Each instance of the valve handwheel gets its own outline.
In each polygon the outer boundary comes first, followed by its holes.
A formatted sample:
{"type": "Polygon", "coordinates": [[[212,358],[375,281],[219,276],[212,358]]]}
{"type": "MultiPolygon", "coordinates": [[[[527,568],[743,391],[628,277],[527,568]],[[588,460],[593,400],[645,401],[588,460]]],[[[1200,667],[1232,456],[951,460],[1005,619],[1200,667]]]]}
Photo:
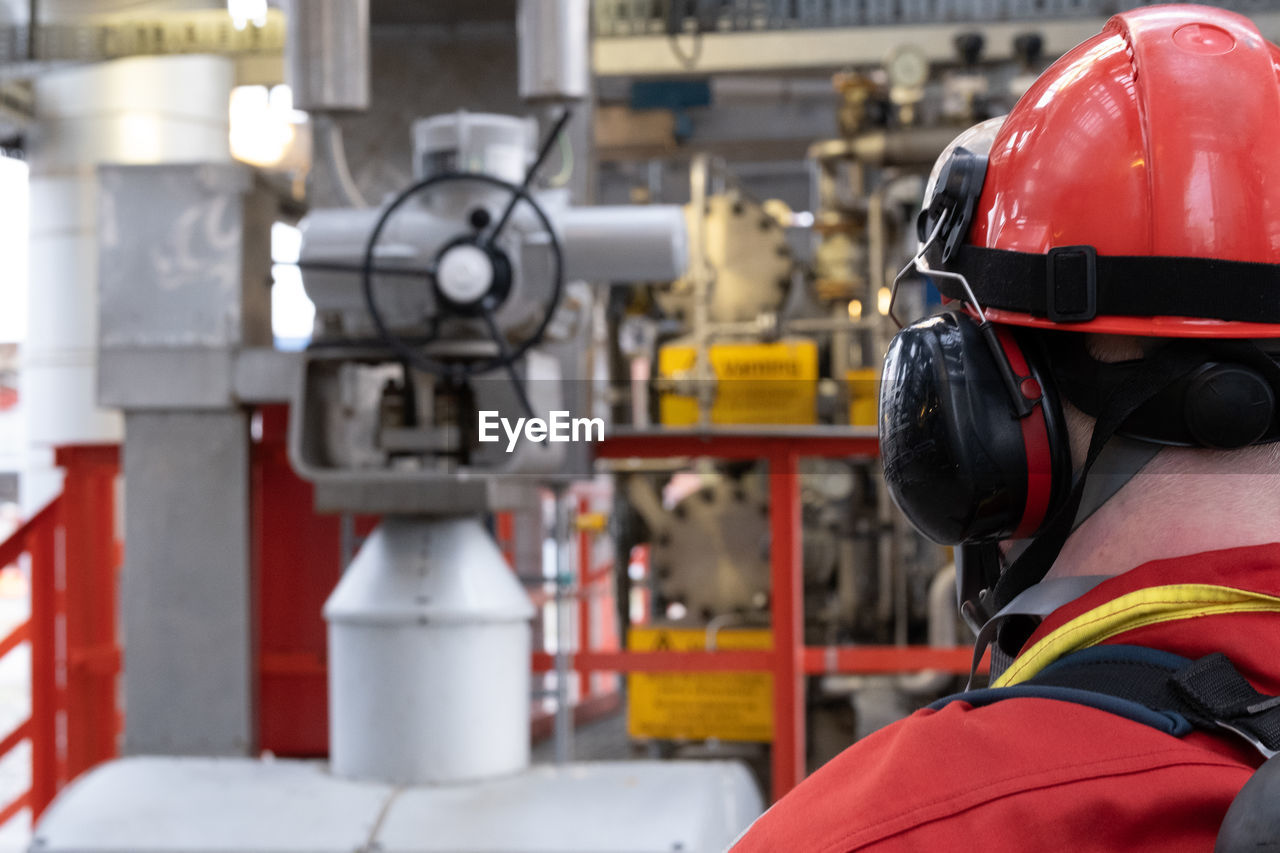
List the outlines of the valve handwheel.
{"type": "Polygon", "coordinates": [[[534,176],[571,115],[566,110],[555,123],[520,185],[484,173],[468,172],[445,173],[421,180],[402,191],[383,211],[366,242],[361,269],[362,294],[371,319],[382,340],[408,364],[416,368],[455,380],[498,369],[506,369],[524,409],[532,416],[533,411],[515,367],[515,362],[544,337],[563,294],[563,252],[550,218],[528,191],[534,176]],[[429,268],[416,274],[424,277],[436,296],[437,313],[428,319],[433,332],[410,346],[386,321],[373,294],[374,274],[414,274],[404,269],[386,269],[375,267],[376,244],[391,218],[411,197],[446,184],[464,182],[485,184],[508,191],[511,197],[493,228],[455,238],[438,251],[429,268]],[[518,203],[527,204],[546,233],[552,261],[551,288],[535,330],[512,345],[499,328],[494,314],[510,293],[513,280],[512,264],[497,242],[518,203]],[[482,319],[498,351],[497,356],[448,363],[428,356],[421,349],[435,339],[440,320],[450,316],[482,319]]]}

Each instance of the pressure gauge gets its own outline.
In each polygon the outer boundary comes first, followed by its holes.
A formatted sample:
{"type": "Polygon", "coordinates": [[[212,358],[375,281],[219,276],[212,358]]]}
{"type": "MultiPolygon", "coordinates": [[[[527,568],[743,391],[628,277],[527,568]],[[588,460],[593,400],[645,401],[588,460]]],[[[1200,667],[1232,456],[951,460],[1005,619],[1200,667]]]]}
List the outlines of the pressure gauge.
{"type": "Polygon", "coordinates": [[[929,63],[925,54],[918,47],[906,45],[894,50],[887,62],[887,70],[891,86],[906,89],[915,89],[924,85],[928,77],[929,63]]]}

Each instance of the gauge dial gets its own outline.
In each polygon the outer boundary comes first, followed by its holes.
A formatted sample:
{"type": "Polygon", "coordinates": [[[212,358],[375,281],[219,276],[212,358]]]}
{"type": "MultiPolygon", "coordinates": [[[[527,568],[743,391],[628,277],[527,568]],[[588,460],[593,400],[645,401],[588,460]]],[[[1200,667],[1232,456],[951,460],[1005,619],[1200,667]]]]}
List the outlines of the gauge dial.
{"type": "Polygon", "coordinates": [[[922,50],[914,46],[906,45],[898,48],[891,54],[886,64],[890,82],[894,87],[917,88],[924,85],[929,75],[929,62],[922,50]]]}

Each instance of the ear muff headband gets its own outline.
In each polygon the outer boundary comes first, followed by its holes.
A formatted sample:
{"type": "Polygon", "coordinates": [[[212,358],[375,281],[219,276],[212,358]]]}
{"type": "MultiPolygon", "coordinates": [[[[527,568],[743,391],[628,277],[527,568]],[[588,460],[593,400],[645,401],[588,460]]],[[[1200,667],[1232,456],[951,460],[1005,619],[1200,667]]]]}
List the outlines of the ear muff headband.
{"type": "Polygon", "coordinates": [[[945,220],[936,243],[939,258],[944,265],[951,261],[968,233],[985,178],[988,158],[962,147],[956,147],[939,171],[931,197],[917,219],[918,238],[922,243],[926,242],[940,222],[945,220]]]}

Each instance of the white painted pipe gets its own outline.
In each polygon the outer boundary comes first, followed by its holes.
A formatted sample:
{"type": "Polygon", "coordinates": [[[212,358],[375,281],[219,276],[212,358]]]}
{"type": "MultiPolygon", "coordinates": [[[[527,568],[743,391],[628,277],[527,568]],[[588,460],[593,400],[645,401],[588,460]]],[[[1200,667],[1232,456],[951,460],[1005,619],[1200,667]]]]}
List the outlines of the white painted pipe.
{"type": "Polygon", "coordinates": [[[330,747],[332,771],[340,777],[401,785],[454,783],[513,774],[529,763],[530,659],[532,605],[493,540],[476,518],[388,517],[369,538],[325,606],[329,643],[330,747]]]}
{"type": "Polygon", "coordinates": [[[308,111],[362,111],[368,108],[370,95],[369,0],[290,0],[287,11],[286,69],[295,108],[308,111]]]}
{"type": "Polygon", "coordinates": [[[589,0],[520,0],[517,13],[519,95],[526,100],[579,100],[588,96],[590,81],[589,54],[589,0]]]}
{"type": "Polygon", "coordinates": [[[595,282],[669,281],[681,277],[689,267],[689,238],[683,207],[672,205],[620,205],[606,206],[571,207],[553,215],[564,246],[566,275],[571,278],[595,282]]]}
{"type": "Polygon", "coordinates": [[[23,492],[23,505],[32,509],[58,488],[51,467],[51,448],[64,444],[120,441],[123,428],[118,414],[96,406],[97,295],[97,165],[104,163],[150,163],[228,160],[228,101],[234,75],[231,59],[207,56],[167,57],[138,57],[47,72],[34,80],[37,117],[29,133],[30,197],[30,254],[27,340],[24,351],[22,394],[31,449],[23,492]]]}

